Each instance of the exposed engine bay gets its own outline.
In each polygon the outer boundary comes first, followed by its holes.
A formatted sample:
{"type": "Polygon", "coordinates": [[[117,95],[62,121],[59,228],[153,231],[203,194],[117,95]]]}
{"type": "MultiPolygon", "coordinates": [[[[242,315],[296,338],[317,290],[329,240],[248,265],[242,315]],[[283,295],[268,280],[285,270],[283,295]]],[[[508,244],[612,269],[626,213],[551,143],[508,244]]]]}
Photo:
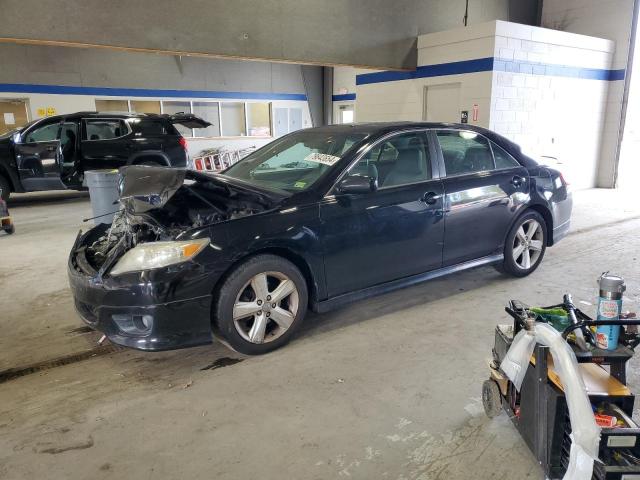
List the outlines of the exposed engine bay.
{"type": "Polygon", "coordinates": [[[185,180],[183,171],[151,167],[135,167],[134,176],[139,188],[135,188],[135,184],[127,183],[128,172],[124,168],[121,173],[120,198],[121,209],[117,212],[111,225],[100,225],[91,230],[80,247],[84,249],[85,257],[90,266],[97,271],[104,271],[126,252],[141,243],[176,240],[180,235],[189,230],[256,214],[272,207],[273,201],[261,194],[216,181],[201,174],[196,181],[185,180]],[[151,178],[149,169],[160,170],[158,177],[162,184],[162,188],[154,188],[147,180],[151,178]],[[141,178],[140,173],[146,174],[141,178]]]}

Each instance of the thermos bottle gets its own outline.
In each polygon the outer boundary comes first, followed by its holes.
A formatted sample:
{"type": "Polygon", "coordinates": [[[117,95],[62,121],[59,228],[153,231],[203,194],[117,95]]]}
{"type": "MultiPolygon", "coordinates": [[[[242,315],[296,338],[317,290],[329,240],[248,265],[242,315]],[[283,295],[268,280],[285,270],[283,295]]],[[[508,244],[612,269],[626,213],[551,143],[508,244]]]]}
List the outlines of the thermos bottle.
{"type": "MultiPolygon", "coordinates": [[[[598,278],[599,292],[597,315],[597,320],[618,320],[620,316],[622,305],[622,295],[626,288],[624,281],[622,277],[605,272],[598,278]]],[[[620,330],[620,325],[604,325],[597,327],[596,334],[596,343],[599,348],[610,350],[617,349],[620,330]]]]}

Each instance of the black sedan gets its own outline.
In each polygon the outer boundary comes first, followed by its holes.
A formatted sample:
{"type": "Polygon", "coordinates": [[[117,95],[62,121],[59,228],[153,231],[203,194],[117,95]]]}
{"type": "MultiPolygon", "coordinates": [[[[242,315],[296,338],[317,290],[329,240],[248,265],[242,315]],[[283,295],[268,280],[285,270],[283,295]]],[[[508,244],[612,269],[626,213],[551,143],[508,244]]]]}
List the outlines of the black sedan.
{"type": "Polygon", "coordinates": [[[239,352],[253,355],[268,352],[285,344],[301,324],[308,308],[321,312],[348,302],[480,265],[490,264],[515,277],[527,276],[540,265],[546,249],[567,235],[573,201],[561,173],[526,157],[517,145],[493,132],[468,125],[413,123],[334,125],[299,131],[275,140],[222,173],[211,175],[156,167],[134,166],[121,169],[121,210],[111,225],[98,226],[77,237],[69,258],[69,277],[77,310],[87,324],[104,333],[112,342],[144,350],[172,349],[207,343],[215,336],[239,352]]]}

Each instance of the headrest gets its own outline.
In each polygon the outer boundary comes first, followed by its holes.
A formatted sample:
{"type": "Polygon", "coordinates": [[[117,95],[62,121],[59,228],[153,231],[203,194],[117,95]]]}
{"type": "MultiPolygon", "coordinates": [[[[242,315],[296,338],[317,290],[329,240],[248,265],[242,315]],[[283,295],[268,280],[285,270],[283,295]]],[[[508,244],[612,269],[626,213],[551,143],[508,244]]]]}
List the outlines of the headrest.
{"type": "Polygon", "coordinates": [[[394,169],[394,172],[410,174],[423,174],[425,165],[422,149],[416,146],[400,150],[396,162],[394,169]]]}

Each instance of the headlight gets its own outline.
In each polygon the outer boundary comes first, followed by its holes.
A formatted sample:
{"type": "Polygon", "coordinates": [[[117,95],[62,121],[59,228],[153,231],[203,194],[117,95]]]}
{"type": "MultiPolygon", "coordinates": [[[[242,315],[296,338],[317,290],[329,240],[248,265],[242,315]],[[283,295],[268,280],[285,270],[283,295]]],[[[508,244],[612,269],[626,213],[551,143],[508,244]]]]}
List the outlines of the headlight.
{"type": "Polygon", "coordinates": [[[111,275],[119,275],[124,273],[164,267],[186,261],[194,257],[210,243],[210,238],[199,239],[186,241],[172,241],[152,242],[141,244],[130,250],[124,254],[111,271],[111,275]]]}

